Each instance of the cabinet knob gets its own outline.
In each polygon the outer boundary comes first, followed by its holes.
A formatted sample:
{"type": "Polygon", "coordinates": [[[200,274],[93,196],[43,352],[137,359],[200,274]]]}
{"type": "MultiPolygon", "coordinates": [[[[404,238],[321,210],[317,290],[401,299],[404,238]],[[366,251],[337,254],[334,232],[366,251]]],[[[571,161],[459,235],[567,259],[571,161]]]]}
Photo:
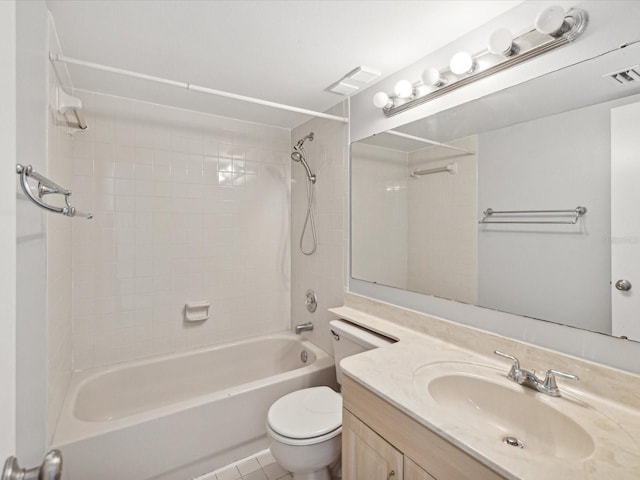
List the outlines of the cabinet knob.
{"type": "Polygon", "coordinates": [[[387,480],[391,480],[396,474],[394,470],[391,470],[387,477],[387,480]]]}

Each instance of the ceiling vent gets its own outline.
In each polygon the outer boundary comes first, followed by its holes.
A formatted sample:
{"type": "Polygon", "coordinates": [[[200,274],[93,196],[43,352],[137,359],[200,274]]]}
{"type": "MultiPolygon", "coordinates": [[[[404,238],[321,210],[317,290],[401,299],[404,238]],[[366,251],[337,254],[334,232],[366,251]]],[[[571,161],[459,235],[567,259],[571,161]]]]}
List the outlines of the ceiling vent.
{"type": "Polygon", "coordinates": [[[618,85],[637,84],[636,82],[640,82],[640,65],[633,65],[635,66],[627,67],[618,71],[609,73],[602,76],[605,78],[609,78],[613,81],[618,85]]]}

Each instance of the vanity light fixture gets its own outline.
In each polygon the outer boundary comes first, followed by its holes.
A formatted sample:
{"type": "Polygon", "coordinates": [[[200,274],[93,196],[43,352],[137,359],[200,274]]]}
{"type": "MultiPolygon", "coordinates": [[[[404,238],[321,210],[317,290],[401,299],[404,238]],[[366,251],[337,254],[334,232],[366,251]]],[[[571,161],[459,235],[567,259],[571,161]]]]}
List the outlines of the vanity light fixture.
{"type": "Polygon", "coordinates": [[[535,19],[534,28],[514,38],[510,30],[503,28],[492,33],[485,48],[473,55],[467,52],[458,52],[452,57],[448,68],[440,69],[430,67],[424,70],[419,81],[413,83],[408,80],[400,80],[395,86],[393,95],[378,91],[373,98],[374,105],[382,110],[385,115],[389,117],[419,105],[466,85],[504,70],[574,41],[585,31],[588,20],[587,12],[577,9],[564,10],[561,6],[551,6],[541,11],[535,19]]]}

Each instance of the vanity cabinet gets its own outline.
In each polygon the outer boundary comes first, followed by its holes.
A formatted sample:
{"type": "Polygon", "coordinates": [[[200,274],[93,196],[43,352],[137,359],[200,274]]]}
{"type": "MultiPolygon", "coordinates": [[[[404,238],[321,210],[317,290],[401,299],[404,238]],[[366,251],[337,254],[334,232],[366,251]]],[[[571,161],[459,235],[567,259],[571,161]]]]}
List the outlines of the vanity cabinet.
{"type": "Polygon", "coordinates": [[[343,480],[503,480],[503,477],[419,423],[374,393],[345,375],[342,382],[343,405],[343,480]]]}
{"type": "Polygon", "coordinates": [[[377,434],[347,410],[343,410],[343,427],[342,440],[343,462],[342,467],[343,479],[384,479],[403,480],[403,454],[377,434]]]}

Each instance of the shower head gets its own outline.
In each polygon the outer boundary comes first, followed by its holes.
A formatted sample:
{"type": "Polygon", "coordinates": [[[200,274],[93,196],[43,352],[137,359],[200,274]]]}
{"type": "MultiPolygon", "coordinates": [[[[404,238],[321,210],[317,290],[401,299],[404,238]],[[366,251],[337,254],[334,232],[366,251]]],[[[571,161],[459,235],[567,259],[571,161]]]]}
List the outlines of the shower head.
{"type": "Polygon", "coordinates": [[[304,161],[304,158],[301,152],[296,149],[294,149],[294,150],[291,154],[291,159],[296,162],[300,162],[304,161]]]}
{"type": "MultiPolygon", "coordinates": [[[[302,146],[304,142],[308,139],[308,140],[313,141],[314,139],[314,134],[315,133],[311,132],[309,134],[304,137],[300,139],[294,147],[294,150],[299,150],[302,146]]],[[[295,160],[298,161],[300,160],[295,160]]]]}

